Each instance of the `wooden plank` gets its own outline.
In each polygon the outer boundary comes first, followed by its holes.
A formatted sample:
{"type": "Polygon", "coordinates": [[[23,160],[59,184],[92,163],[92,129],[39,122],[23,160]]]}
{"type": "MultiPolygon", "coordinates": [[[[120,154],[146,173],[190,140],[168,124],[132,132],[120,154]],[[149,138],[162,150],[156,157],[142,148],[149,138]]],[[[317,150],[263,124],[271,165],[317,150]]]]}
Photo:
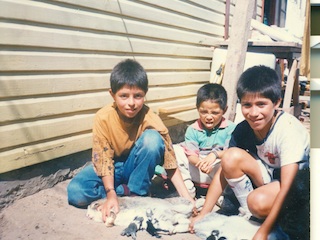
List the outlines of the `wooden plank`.
{"type": "Polygon", "coordinates": [[[160,110],[158,110],[160,114],[172,114],[172,113],[184,111],[188,110],[195,109],[195,104],[193,103],[188,103],[190,104],[179,105],[168,107],[163,107],[158,109],[160,110]]]}
{"type": "Polygon", "coordinates": [[[51,95],[63,93],[67,93],[88,91],[105,90],[110,87],[109,81],[110,77],[110,73],[73,73],[67,74],[60,73],[56,74],[30,75],[20,75],[14,76],[6,75],[0,76],[0,98],[17,97],[21,98],[22,97],[33,95],[33,96],[40,95],[51,95]]]}
{"type": "MultiPolygon", "coordinates": [[[[76,94],[80,92],[89,91],[98,91],[96,90],[106,91],[110,86],[109,80],[110,78],[110,73],[76,73],[64,74],[62,73],[54,74],[32,75],[0,76],[0,99],[2,98],[23,97],[28,96],[62,94],[62,93],[69,94],[73,92],[76,94]]],[[[185,84],[192,83],[203,83],[207,82],[210,76],[210,72],[206,71],[186,71],[182,72],[148,72],[149,86],[150,88],[154,86],[185,84]]]]}
{"type": "MultiPolygon", "coordinates": [[[[53,118],[58,115],[73,114],[86,111],[96,111],[107,104],[112,103],[113,100],[109,93],[105,89],[105,91],[98,93],[76,94],[68,96],[45,97],[15,100],[9,100],[0,102],[0,122],[18,121],[30,119],[45,118],[49,117],[53,118]]],[[[198,89],[203,84],[193,84],[189,85],[169,87],[162,87],[150,88],[146,98],[149,101],[161,101],[168,99],[183,97],[190,95],[195,95],[198,89]]]]}
{"type": "Polygon", "coordinates": [[[185,84],[196,83],[194,84],[204,83],[208,82],[210,77],[210,72],[208,71],[193,71],[195,72],[189,71],[187,72],[185,71],[181,72],[152,72],[148,73],[149,85],[151,87],[157,85],[168,85],[185,84]]]}
{"type": "Polygon", "coordinates": [[[0,149],[12,147],[39,141],[50,141],[49,139],[82,132],[91,130],[93,122],[94,114],[83,114],[69,117],[62,117],[55,119],[44,120],[40,120],[33,122],[24,122],[10,125],[0,126],[0,134],[2,139],[5,139],[5,141],[0,141],[0,149]]]}
{"type": "Polygon", "coordinates": [[[35,119],[39,118],[52,117],[56,115],[73,114],[89,110],[94,111],[113,101],[109,93],[107,91],[100,93],[76,94],[69,96],[63,96],[40,98],[36,98],[16,100],[12,100],[0,102],[0,122],[13,121],[19,121],[29,119],[35,119]]]}
{"type": "MultiPolygon", "coordinates": [[[[193,5],[187,2],[183,2],[175,0],[164,0],[160,1],[154,0],[140,0],[140,2],[143,2],[157,6],[154,8],[163,8],[168,9],[172,11],[186,15],[192,16],[193,18],[200,19],[204,20],[208,22],[214,22],[221,25],[224,23],[224,12],[217,13],[217,11],[212,11],[205,9],[207,8],[201,8],[197,6],[199,5],[193,5]]],[[[211,4],[216,4],[216,2],[215,2],[211,4]]]]}
{"type": "Polygon", "coordinates": [[[173,26],[184,29],[193,30],[211,35],[223,35],[223,27],[183,16],[179,16],[170,12],[166,12],[159,9],[154,8],[128,1],[121,2],[121,14],[122,18],[111,16],[107,14],[88,12],[78,9],[65,8],[40,2],[31,2],[11,0],[10,1],[2,0],[2,6],[0,10],[0,16],[6,18],[25,21],[25,20],[72,27],[83,28],[130,34],[138,34],[137,30],[143,31],[143,26],[150,25],[151,24],[141,24],[141,18],[148,20],[145,22],[156,22],[159,24],[173,26]],[[125,18],[128,14],[132,17],[137,17],[138,21],[125,18]],[[57,16],[54,18],[48,18],[48,16],[57,16]]]}
{"type": "Polygon", "coordinates": [[[216,0],[182,1],[135,1],[113,0],[108,1],[66,0],[40,1],[0,0],[0,17],[1,45],[0,60],[2,64],[0,70],[0,137],[6,140],[0,142],[0,172],[5,172],[56,158],[87,149],[92,146],[91,131],[94,112],[103,105],[113,102],[107,91],[111,69],[120,61],[128,57],[137,59],[148,72],[150,87],[147,96],[147,103],[153,111],[157,112],[160,106],[164,108],[183,104],[191,106],[176,114],[167,114],[165,120],[170,124],[188,121],[198,118],[197,111],[193,112],[195,103],[195,95],[200,86],[209,81],[212,51],[209,47],[214,41],[223,40],[223,16],[224,2],[216,0]]]}
{"type": "MultiPolygon", "coordinates": [[[[296,57],[299,57],[301,52],[301,44],[290,42],[274,42],[254,41],[255,42],[249,41],[248,44],[248,51],[252,52],[261,53],[271,53],[275,54],[277,58],[292,59],[296,57]]],[[[228,46],[230,44],[227,42],[218,42],[214,44],[218,47],[219,46],[224,48],[228,46]]]]}
{"type": "MultiPolygon", "coordinates": [[[[301,50],[301,44],[293,42],[287,42],[279,41],[275,42],[259,41],[248,41],[248,46],[251,47],[284,47],[288,48],[290,47],[294,49],[295,49],[296,52],[300,52],[301,50]]],[[[222,42],[217,42],[216,41],[215,46],[220,47],[228,47],[229,43],[228,41],[220,41],[222,42]]]]}
{"type": "Polygon", "coordinates": [[[289,33],[283,31],[279,31],[279,30],[266,25],[262,23],[257,20],[253,19],[251,19],[251,27],[259,31],[263,34],[265,34],[269,36],[273,39],[277,41],[292,42],[301,42],[301,40],[295,37],[289,33]]]}
{"type": "Polygon", "coordinates": [[[152,101],[170,99],[176,99],[180,97],[195,96],[198,90],[202,85],[203,84],[189,84],[191,85],[174,86],[151,88],[148,93],[146,97],[148,101],[152,101]]]}
{"type": "Polygon", "coordinates": [[[146,103],[150,108],[154,112],[158,114],[159,114],[159,109],[161,108],[165,108],[170,107],[174,105],[193,104],[195,109],[196,101],[196,96],[193,96],[189,97],[184,97],[167,100],[157,101],[150,102],[146,102],[146,103]]]}
{"type": "Polygon", "coordinates": [[[198,5],[200,5],[204,7],[212,10],[218,12],[224,13],[225,9],[225,4],[224,0],[223,2],[215,0],[189,0],[189,2],[192,2],[198,5]]]}
{"type": "MultiPolygon", "coordinates": [[[[82,70],[91,71],[103,71],[110,70],[119,62],[125,58],[123,57],[92,54],[80,54],[58,53],[26,52],[1,51],[0,54],[0,62],[4,63],[0,70],[3,71],[48,71],[84,71],[82,70]]],[[[141,63],[146,70],[160,70],[158,69],[175,70],[179,69],[182,70],[210,70],[210,60],[174,58],[163,58],[159,57],[155,58],[151,57],[142,57],[138,56],[134,58],[141,63]]]]}
{"type": "MultiPolygon", "coordinates": [[[[89,7],[93,9],[120,14],[122,13],[122,9],[121,8],[125,2],[123,1],[110,0],[106,2],[97,1],[77,0],[76,3],[72,0],[55,0],[55,2],[69,3],[73,5],[75,4],[78,6],[85,7],[89,7]]],[[[193,2],[196,5],[204,7],[206,9],[210,9],[216,12],[220,12],[223,13],[224,11],[224,3],[220,1],[216,0],[189,0],[189,2],[193,2]]],[[[129,16],[133,16],[134,15],[130,15],[130,12],[124,12],[129,16]]],[[[167,0],[168,4],[169,4],[174,1],[167,0]]],[[[144,2],[149,3],[149,0],[144,2]]],[[[142,17],[146,17],[144,16],[139,16],[142,17]]],[[[136,3],[139,4],[139,2],[136,3]]],[[[176,5],[179,6],[181,5],[176,5]]]]}
{"type": "MultiPolygon", "coordinates": [[[[150,1],[151,0],[141,0],[138,2],[132,3],[132,5],[137,4],[136,8],[140,8],[139,4],[144,4],[143,2],[147,3],[149,7],[151,4],[157,6],[153,8],[159,9],[163,8],[168,9],[172,11],[176,11],[183,14],[187,14],[193,17],[209,21],[216,20],[219,24],[223,24],[223,18],[217,14],[217,12],[223,15],[224,11],[224,6],[222,2],[216,0],[212,1],[191,1],[197,3],[193,5],[179,1],[175,0],[168,0],[158,1],[154,0],[150,1]],[[210,11],[206,9],[212,10],[210,11]]],[[[150,20],[148,15],[143,15],[139,14],[139,10],[136,12],[129,11],[130,7],[126,5],[126,1],[110,1],[110,0],[106,3],[102,3],[102,4],[97,1],[92,4],[92,1],[79,0],[76,4],[80,6],[93,8],[99,10],[117,13],[132,17],[140,18],[146,20],[150,20]]],[[[58,0],[61,2],[75,3],[71,0],[58,0]]]]}
{"type": "MultiPolygon", "coordinates": [[[[115,52],[121,52],[125,53],[134,51],[138,53],[162,55],[169,55],[195,57],[210,57],[212,52],[210,48],[197,46],[193,46],[174,43],[168,43],[156,41],[151,39],[147,40],[132,37],[109,35],[101,34],[85,33],[76,31],[42,28],[38,27],[7,23],[0,23],[0,29],[1,33],[0,44],[21,46],[55,48],[64,49],[85,50],[104,52],[106,51],[115,52]]],[[[64,50],[56,50],[60,52],[64,50]]]]}
{"type": "MultiPolygon", "coordinates": [[[[141,5],[143,4],[137,5],[136,3],[129,1],[121,1],[121,15],[127,15],[141,19],[142,18],[149,21],[160,23],[165,25],[169,25],[181,28],[192,29],[197,31],[206,33],[213,34],[221,33],[222,27],[217,25],[213,25],[204,21],[200,21],[194,18],[191,18],[180,15],[175,14],[170,11],[164,11],[159,8],[150,7],[147,5],[141,5]],[[143,17],[141,12],[144,12],[143,17]]],[[[184,6],[180,3],[179,8],[184,6]]],[[[223,24],[223,21],[220,23],[223,24]]],[[[162,2],[162,1],[157,4],[162,2]]]]}
{"type": "Polygon", "coordinates": [[[246,55],[248,37],[249,37],[250,22],[253,12],[254,5],[252,1],[244,1],[237,5],[234,17],[232,21],[232,28],[230,32],[230,42],[228,48],[227,56],[227,60],[225,65],[223,85],[225,87],[228,94],[228,109],[225,115],[228,119],[233,121],[235,119],[236,107],[237,96],[236,95],[236,83],[239,77],[243,71],[245,62],[245,53],[246,55]]]}
{"type": "Polygon", "coordinates": [[[0,152],[0,174],[6,172],[40,163],[60,157],[92,148],[92,133],[86,133],[77,136],[65,137],[61,139],[39,144],[34,144],[29,146],[19,147],[9,151],[4,152],[0,152]]]}
{"type": "Polygon", "coordinates": [[[186,111],[174,114],[167,115],[163,116],[163,115],[160,116],[163,120],[166,126],[168,127],[177,125],[183,123],[187,123],[195,120],[199,117],[198,113],[196,109],[194,109],[192,110],[186,111]]]}
{"type": "Polygon", "coordinates": [[[289,73],[286,86],[284,98],[283,103],[283,109],[286,111],[291,108],[290,107],[292,98],[293,95],[292,95],[295,83],[297,84],[296,81],[297,80],[296,75],[298,64],[297,60],[295,59],[292,64],[292,66],[289,73]]]}

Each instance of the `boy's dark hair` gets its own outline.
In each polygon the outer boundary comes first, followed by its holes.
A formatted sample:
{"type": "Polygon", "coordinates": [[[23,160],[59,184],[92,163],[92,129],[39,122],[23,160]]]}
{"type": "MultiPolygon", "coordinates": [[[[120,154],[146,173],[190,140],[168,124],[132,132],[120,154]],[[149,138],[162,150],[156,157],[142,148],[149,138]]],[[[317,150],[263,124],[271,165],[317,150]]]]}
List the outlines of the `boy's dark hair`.
{"type": "Polygon", "coordinates": [[[261,65],[255,66],[248,69],[242,73],[237,84],[237,95],[241,102],[242,97],[247,93],[259,94],[260,95],[271,100],[275,104],[281,97],[281,82],[279,76],[276,71],[268,67],[261,65]]]}
{"type": "Polygon", "coordinates": [[[197,93],[196,106],[198,108],[199,108],[201,103],[208,100],[218,103],[221,109],[225,110],[227,106],[227,93],[225,89],[222,85],[214,83],[210,83],[206,84],[201,87],[200,88],[197,93]]]}
{"type": "Polygon", "coordinates": [[[126,59],[117,64],[113,69],[111,73],[110,82],[111,89],[113,93],[115,93],[125,85],[127,85],[130,87],[137,87],[141,89],[146,93],[147,93],[148,89],[148,80],[146,72],[142,66],[137,61],[130,59],[126,59]]]}

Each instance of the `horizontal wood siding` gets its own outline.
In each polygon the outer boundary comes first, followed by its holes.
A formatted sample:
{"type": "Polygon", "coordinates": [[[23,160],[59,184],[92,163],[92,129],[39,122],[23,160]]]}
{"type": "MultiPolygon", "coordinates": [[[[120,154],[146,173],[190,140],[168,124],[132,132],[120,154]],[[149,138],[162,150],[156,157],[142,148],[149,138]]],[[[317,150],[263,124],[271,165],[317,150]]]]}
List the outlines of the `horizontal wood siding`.
{"type": "Polygon", "coordinates": [[[91,148],[91,129],[94,115],[97,110],[112,101],[108,93],[110,73],[115,64],[126,58],[134,58],[142,64],[148,73],[150,89],[147,95],[147,103],[153,111],[160,114],[167,126],[173,126],[182,122],[189,122],[197,118],[197,112],[193,106],[196,92],[201,85],[209,81],[212,52],[211,46],[217,41],[223,41],[225,1],[217,0],[160,0],[131,1],[115,0],[102,1],[98,0],[55,0],[39,1],[17,0],[0,0],[0,167],[1,173],[43,162],[91,148]],[[158,113],[160,108],[189,105],[187,108],[178,108],[169,114],[158,113]]]}

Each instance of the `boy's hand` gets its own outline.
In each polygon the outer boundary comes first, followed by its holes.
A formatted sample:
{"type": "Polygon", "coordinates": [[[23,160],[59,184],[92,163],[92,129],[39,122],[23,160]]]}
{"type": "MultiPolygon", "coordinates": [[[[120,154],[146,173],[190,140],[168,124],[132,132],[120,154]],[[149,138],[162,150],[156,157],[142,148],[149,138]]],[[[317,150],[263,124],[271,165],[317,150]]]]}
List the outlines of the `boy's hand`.
{"type": "Polygon", "coordinates": [[[106,221],[106,217],[108,217],[110,216],[110,212],[113,211],[116,215],[120,210],[118,200],[116,196],[114,197],[109,197],[108,195],[108,197],[104,203],[105,204],[101,205],[101,209],[99,209],[102,213],[102,219],[104,223],[106,221]]]}
{"type": "Polygon", "coordinates": [[[204,217],[200,214],[196,215],[198,216],[192,217],[190,218],[189,231],[191,233],[195,233],[194,228],[194,226],[195,222],[196,222],[202,219],[204,217]]]}
{"type": "Polygon", "coordinates": [[[254,234],[253,240],[267,240],[268,238],[268,234],[269,236],[268,232],[264,231],[263,229],[261,230],[259,229],[255,235],[254,234]]]}
{"type": "Polygon", "coordinates": [[[204,173],[208,174],[212,171],[215,161],[217,160],[214,154],[209,154],[208,156],[202,159],[195,165],[198,169],[204,173]]]}

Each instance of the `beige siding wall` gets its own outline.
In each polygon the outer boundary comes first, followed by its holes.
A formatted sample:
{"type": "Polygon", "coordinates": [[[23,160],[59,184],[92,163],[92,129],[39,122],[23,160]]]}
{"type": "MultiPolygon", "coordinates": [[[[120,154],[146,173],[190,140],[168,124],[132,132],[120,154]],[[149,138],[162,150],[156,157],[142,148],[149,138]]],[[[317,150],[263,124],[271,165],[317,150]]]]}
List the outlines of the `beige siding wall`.
{"type": "Polygon", "coordinates": [[[223,39],[225,2],[217,0],[192,0],[188,1],[168,0],[129,1],[115,0],[102,1],[98,0],[49,0],[44,2],[38,1],[0,0],[0,138],[0,173],[20,168],[91,148],[91,130],[94,113],[105,104],[112,103],[107,91],[109,84],[109,75],[114,65],[124,58],[136,58],[147,70],[150,82],[150,90],[147,95],[147,103],[156,113],[161,108],[170,112],[161,115],[166,125],[171,126],[182,122],[195,120],[197,114],[193,106],[197,89],[209,80],[212,51],[210,45],[223,39]],[[171,108],[178,105],[177,109],[171,108]]]}

